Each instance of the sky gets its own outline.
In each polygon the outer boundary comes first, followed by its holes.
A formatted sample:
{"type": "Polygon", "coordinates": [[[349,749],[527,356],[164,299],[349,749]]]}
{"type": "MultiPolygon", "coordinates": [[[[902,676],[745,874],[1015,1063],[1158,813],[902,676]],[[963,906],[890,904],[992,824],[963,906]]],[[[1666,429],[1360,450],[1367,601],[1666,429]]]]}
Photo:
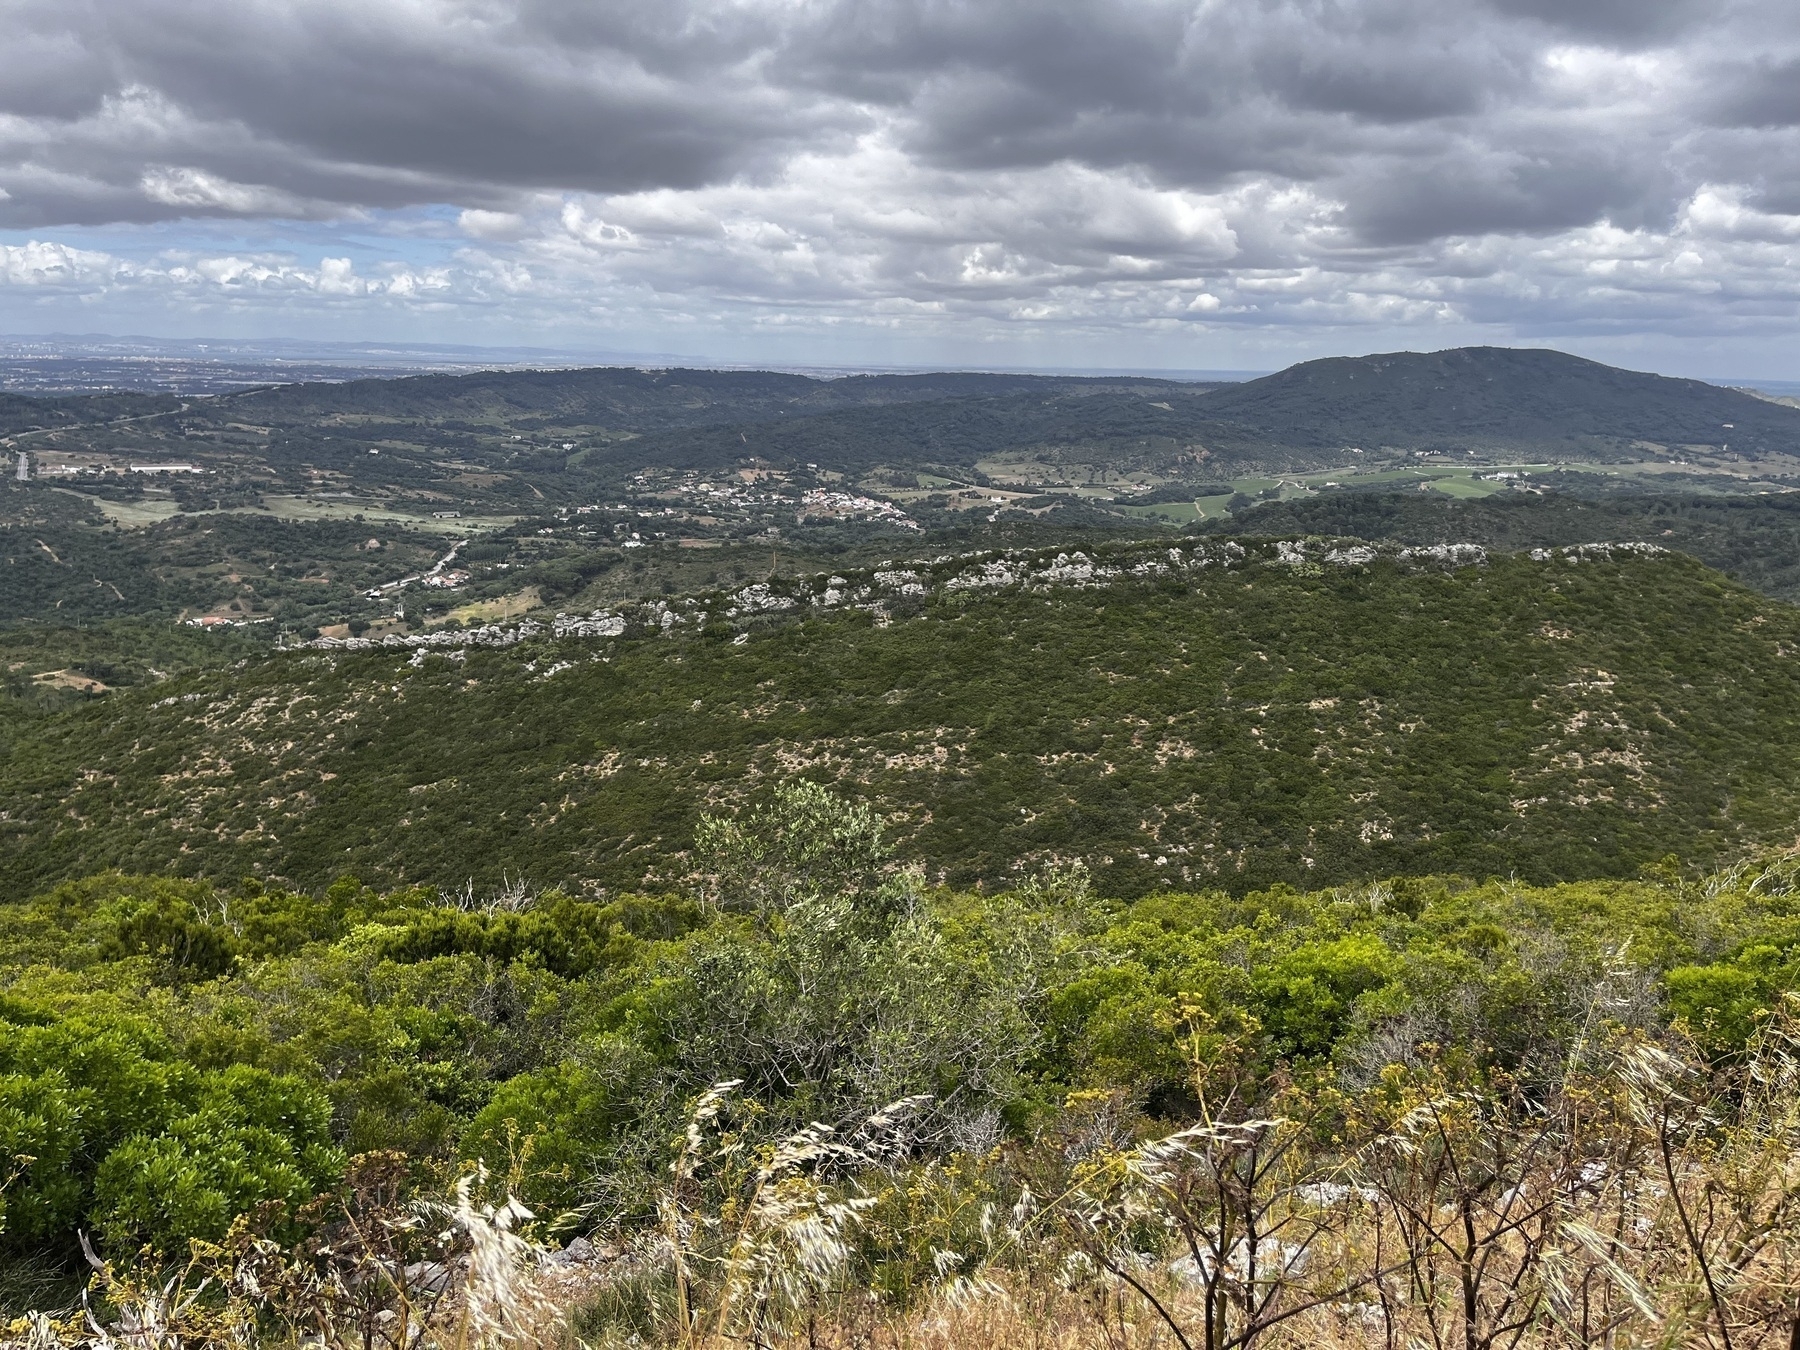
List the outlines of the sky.
{"type": "Polygon", "coordinates": [[[451,0],[0,0],[0,333],[95,332],[495,344],[670,353],[733,363],[1267,370],[1314,356],[1487,343],[1553,347],[1670,374],[1800,380],[1800,5],[1790,0],[451,0]]]}

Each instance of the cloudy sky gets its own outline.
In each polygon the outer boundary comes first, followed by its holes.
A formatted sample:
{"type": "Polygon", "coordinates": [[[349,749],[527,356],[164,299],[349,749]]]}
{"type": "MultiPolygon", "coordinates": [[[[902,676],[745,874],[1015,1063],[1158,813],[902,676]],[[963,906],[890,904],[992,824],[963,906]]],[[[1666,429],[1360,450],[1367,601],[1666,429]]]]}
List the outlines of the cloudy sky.
{"type": "Polygon", "coordinates": [[[0,0],[0,330],[428,340],[672,352],[736,361],[1264,369],[1318,354],[1494,342],[1554,346],[1670,373],[1800,379],[1800,5],[1790,0],[0,0]]]}

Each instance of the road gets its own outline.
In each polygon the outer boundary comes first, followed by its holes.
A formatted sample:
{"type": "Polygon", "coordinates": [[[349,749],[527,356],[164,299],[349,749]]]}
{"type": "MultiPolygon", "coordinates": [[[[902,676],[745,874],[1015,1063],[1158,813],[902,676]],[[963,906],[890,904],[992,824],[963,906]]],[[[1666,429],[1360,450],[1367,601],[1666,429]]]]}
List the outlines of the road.
{"type": "Polygon", "coordinates": [[[397,580],[369,590],[364,593],[369,599],[380,599],[385,595],[415,583],[421,583],[428,578],[439,575],[455,560],[461,548],[466,547],[469,541],[467,538],[456,541],[447,553],[435,563],[433,567],[426,572],[409,575],[397,580]]]}

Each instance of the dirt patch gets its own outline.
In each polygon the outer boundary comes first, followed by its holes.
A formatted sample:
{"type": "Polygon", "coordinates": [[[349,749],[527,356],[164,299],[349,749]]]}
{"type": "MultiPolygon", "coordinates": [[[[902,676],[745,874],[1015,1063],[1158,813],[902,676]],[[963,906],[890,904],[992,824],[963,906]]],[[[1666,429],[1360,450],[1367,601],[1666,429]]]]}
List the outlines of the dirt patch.
{"type": "Polygon", "coordinates": [[[457,607],[441,619],[430,620],[430,627],[454,620],[465,624],[472,623],[482,624],[509,621],[542,607],[543,601],[536,586],[490,600],[477,601],[457,607]]]}
{"type": "Polygon", "coordinates": [[[72,690],[85,693],[106,693],[110,687],[99,680],[67,669],[40,673],[34,677],[34,682],[51,687],[72,690]]]}

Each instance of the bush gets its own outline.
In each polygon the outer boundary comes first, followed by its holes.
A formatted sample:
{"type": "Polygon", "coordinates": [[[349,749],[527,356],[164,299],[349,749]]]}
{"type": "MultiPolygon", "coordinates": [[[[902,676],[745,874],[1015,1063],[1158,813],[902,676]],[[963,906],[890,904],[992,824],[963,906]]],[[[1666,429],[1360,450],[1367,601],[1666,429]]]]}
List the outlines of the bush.
{"type": "Polygon", "coordinates": [[[294,1078],[240,1065],[211,1073],[177,1059],[167,1043],[138,1022],[81,1018],[35,1027],[0,1021],[0,1157],[25,1160],[11,1186],[0,1193],[0,1229],[8,1243],[65,1241],[78,1228],[95,1229],[122,1243],[148,1242],[167,1250],[192,1237],[219,1238],[234,1216],[264,1199],[303,1200],[341,1171],[342,1157],[330,1145],[330,1102],[320,1090],[294,1078]]]}
{"type": "Polygon", "coordinates": [[[630,1122],[633,1104],[629,1095],[609,1091],[606,1081],[578,1064],[564,1064],[515,1077],[501,1086],[487,1106],[474,1117],[464,1135],[463,1155],[480,1161],[496,1176],[518,1175],[518,1196],[542,1216],[570,1212],[592,1198],[591,1182],[619,1128],[630,1122]]]}
{"type": "Polygon", "coordinates": [[[1671,1013],[1683,1022],[1699,1044],[1714,1056],[1726,1056],[1743,1051],[1771,1004],[1771,984],[1763,975],[1730,963],[1678,967],[1668,972],[1666,979],[1671,1013]]]}
{"type": "Polygon", "coordinates": [[[345,1158],[330,1142],[331,1108],[325,1094],[299,1080],[240,1065],[208,1077],[193,1112],[168,1122],[161,1133],[136,1135],[108,1154],[96,1172],[92,1218],[99,1231],[118,1249],[144,1243],[160,1251],[176,1251],[191,1238],[222,1239],[233,1218],[269,1200],[296,1207],[332,1182],[344,1170],[345,1158]]]}

